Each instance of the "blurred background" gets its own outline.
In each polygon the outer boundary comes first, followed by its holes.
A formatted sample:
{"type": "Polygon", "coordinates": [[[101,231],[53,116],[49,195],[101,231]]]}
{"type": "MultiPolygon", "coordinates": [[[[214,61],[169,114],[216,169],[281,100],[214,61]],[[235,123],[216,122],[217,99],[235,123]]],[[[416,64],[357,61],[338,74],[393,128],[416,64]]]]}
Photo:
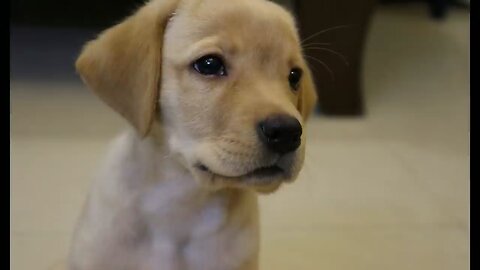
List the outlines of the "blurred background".
{"type": "MultiPolygon", "coordinates": [[[[469,268],[469,73],[469,1],[429,0],[425,1],[379,0],[292,0],[278,2],[295,12],[308,58],[315,76],[319,98],[317,113],[309,122],[307,156],[299,181],[285,187],[273,195],[261,197],[262,228],[261,269],[268,270],[314,269],[361,270],[387,269],[456,270],[469,268]]],[[[43,270],[62,269],[68,251],[70,239],[92,178],[105,153],[107,144],[127,123],[97,99],[81,82],[72,66],[83,44],[102,30],[118,22],[143,2],[138,0],[42,0],[12,0],[11,5],[10,49],[11,139],[11,270],[43,270]]]]}

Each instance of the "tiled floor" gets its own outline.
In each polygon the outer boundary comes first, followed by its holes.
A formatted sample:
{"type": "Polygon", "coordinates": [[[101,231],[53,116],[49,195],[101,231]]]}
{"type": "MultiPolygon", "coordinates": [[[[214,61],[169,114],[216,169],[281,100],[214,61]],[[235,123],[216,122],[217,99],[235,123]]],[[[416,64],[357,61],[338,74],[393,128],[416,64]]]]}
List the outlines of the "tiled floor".
{"type": "MultiPolygon", "coordinates": [[[[380,8],[374,17],[366,51],[365,86],[368,115],[362,119],[342,119],[317,117],[311,121],[308,132],[309,141],[306,165],[299,180],[271,196],[261,197],[262,239],[261,270],[319,269],[352,270],[443,270],[460,270],[469,267],[469,75],[469,13],[463,10],[453,11],[446,22],[432,22],[423,6],[414,6],[380,8]]],[[[109,140],[123,125],[123,121],[92,96],[78,81],[49,79],[42,82],[20,79],[13,74],[11,95],[12,110],[11,139],[11,226],[12,270],[41,270],[60,269],[68,249],[71,233],[92,176],[109,140]]],[[[45,69],[57,63],[45,61],[45,69]]]]}

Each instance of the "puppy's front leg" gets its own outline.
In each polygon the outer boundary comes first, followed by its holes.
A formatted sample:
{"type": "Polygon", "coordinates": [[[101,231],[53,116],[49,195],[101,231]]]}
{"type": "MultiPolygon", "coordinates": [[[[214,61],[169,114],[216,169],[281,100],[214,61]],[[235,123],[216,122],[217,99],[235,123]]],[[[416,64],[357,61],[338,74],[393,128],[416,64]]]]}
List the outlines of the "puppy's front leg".
{"type": "Polygon", "coordinates": [[[146,270],[187,270],[187,268],[181,254],[181,245],[168,240],[162,239],[155,239],[154,237],[152,245],[152,253],[149,257],[150,261],[146,270]]]}

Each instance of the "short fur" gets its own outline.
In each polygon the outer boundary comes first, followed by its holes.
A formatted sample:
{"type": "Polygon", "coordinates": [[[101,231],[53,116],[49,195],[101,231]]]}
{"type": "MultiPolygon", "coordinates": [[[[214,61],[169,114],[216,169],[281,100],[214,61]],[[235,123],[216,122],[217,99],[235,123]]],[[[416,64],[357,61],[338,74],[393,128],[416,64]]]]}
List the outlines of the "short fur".
{"type": "Polygon", "coordinates": [[[316,102],[314,84],[302,53],[298,36],[292,16],[276,4],[263,0],[152,0],[124,21],[109,29],[87,44],[76,62],[76,68],[85,82],[102,100],[125,118],[134,128],[119,136],[113,143],[106,162],[98,178],[94,183],[76,230],[70,257],[70,270],[258,270],[259,235],[257,193],[272,193],[284,183],[294,181],[303,165],[305,146],[305,134],[298,149],[283,156],[269,152],[261,143],[256,133],[256,124],[270,115],[282,113],[297,118],[303,126],[316,102]],[[212,53],[223,55],[228,69],[228,76],[217,78],[207,78],[192,70],[191,63],[200,57],[212,53]],[[284,168],[284,173],[275,177],[255,177],[248,173],[259,167],[269,166],[275,163],[284,168]],[[291,67],[300,67],[304,72],[298,91],[292,90],[287,79],[291,67]],[[209,170],[200,169],[198,164],[205,165],[209,170]]]}

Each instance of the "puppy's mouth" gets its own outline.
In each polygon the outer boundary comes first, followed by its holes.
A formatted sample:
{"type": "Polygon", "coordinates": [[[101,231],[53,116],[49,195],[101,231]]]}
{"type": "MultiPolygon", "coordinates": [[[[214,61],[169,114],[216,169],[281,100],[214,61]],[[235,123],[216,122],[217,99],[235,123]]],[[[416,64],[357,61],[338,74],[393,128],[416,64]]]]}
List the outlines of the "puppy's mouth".
{"type": "Polygon", "coordinates": [[[198,163],[196,166],[196,168],[204,172],[210,173],[216,175],[218,175],[225,178],[259,178],[257,179],[266,178],[272,178],[280,176],[283,176],[286,172],[284,169],[277,165],[273,165],[261,167],[255,169],[242,175],[235,177],[224,176],[220,174],[216,173],[211,170],[206,166],[204,164],[198,163]]]}

